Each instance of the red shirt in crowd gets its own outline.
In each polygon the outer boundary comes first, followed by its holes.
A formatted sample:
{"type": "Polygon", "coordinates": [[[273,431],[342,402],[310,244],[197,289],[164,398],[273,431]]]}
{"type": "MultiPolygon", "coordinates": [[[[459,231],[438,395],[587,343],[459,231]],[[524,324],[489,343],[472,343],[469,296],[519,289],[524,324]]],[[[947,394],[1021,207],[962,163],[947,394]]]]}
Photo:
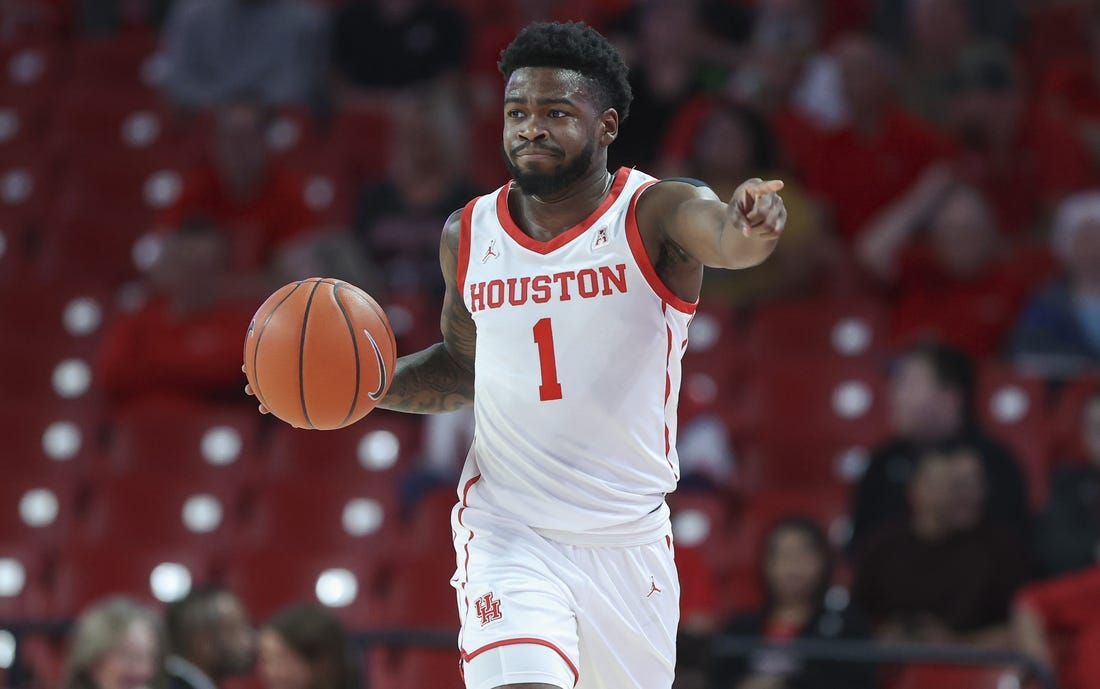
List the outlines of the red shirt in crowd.
{"type": "Polygon", "coordinates": [[[872,215],[909,187],[928,164],[949,155],[950,147],[928,124],[896,107],[885,114],[880,131],[868,137],[846,127],[824,131],[792,113],[780,114],[773,122],[779,140],[783,142],[785,156],[802,176],[808,188],[826,201],[831,211],[839,236],[850,241],[856,236],[872,215]]]}
{"type": "Polygon", "coordinates": [[[1100,689],[1100,654],[1096,653],[1100,639],[1100,567],[1093,567],[1079,573],[1027,586],[1018,593],[1019,602],[1039,612],[1049,637],[1053,642],[1056,663],[1059,673],[1060,685],[1072,689],[1100,689]]]}
{"type": "Polygon", "coordinates": [[[315,216],[304,199],[302,182],[296,175],[274,167],[260,192],[251,200],[241,201],[228,195],[212,166],[204,166],[186,180],[179,198],[167,211],[161,221],[171,228],[178,227],[191,216],[202,216],[233,231],[232,244],[233,267],[239,270],[255,270],[264,267],[279,245],[314,228],[317,224],[315,216]]]}
{"type": "Polygon", "coordinates": [[[929,250],[923,247],[915,247],[902,254],[890,332],[891,345],[899,348],[925,337],[937,338],[961,348],[976,357],[995,356],[1002,351],[1005,339],[1032,287],[1046,277],[1052,269],[1053,261],[1048,255],[1022,255],[995,262],[981,276],[965,279],[950,275],[929,250]]]}
{"type": "Polygon", "coordinates": [[[94,375],[108,395],[113,405],[123,407],[159,399],[194,401],[200,402],[233,399],[240,395],[242,383],[241,360],[245,332],[252,317],[252,310],[238,304],[219,304],[189,316],[182,317],[172,313],[165,301],[155,298],[136,311],[118,316],[106,329],[97,357],[94,375]]]}

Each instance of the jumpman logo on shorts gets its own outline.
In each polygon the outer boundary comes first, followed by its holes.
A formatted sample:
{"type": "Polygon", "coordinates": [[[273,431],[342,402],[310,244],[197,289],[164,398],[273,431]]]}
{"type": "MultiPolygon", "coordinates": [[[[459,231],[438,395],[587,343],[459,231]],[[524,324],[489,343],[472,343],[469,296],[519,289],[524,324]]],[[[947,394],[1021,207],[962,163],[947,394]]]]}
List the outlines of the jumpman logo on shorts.
{"type": "Polygon", "coordinates": [[[651,576],[651,588],[649,592],[646,596],[648,598],[656,593],[660,593],[663,591],[655,584],[655,579],[651,576]]]}

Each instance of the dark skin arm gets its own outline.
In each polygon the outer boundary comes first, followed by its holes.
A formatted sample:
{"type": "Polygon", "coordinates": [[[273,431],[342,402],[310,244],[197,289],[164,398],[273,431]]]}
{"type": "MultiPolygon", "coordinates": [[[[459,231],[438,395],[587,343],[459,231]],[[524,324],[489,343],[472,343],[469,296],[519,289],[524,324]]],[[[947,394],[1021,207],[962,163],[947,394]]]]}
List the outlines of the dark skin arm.
{"type": "Polygon", "coordinates": [[[698,298],[703,266],[732,269],[756,266],[770,255],[786,222],[786,209],[777,192],[783,187],[782,181],[751,179],[740,185],[728,203],[721,201],[711,188],[677,181],[660,182],[644,192],[638,202],[637,215],[639,229],[650,260],[664,283],[674,294],[690,302],[698,298]]]}
{"type": "MultiPolygon", "coordinates": [[[[446,289],[441,316],[442,341],[418,352],[399,358],[389,390],[378,406],[382,408],[411,413],[439,413],[457,410],[473,404],[473,392],[476,327],[459,294],[457,283],[457,267],[461,211],[456,211],[447,220],[440,243],[440,262],[446,285],[446,289]]],[[[260,404],[260,412],[268,413],[267,408],[260,404]]],[[[253,393],[246,385],[246,392],[253,393]]]]}

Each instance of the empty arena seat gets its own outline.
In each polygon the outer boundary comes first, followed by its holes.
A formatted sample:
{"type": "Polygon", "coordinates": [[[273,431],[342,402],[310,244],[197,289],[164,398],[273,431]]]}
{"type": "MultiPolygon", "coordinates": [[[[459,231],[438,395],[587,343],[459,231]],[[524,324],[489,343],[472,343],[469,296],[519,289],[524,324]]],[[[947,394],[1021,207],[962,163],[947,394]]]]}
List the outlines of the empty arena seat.
{"type": "Polygon", "coordinates": [[[51,551],[64,541],[71,532],[71,525],[77,515],[76,490],[69,482],[50,477],[10,474],[0,484],[0,542],[19,542],[28,544],[44,553],[51,551]]]}
{"type": "Polygon", "coordinates": [[[423,426],[421,417],[382,410],[374,410],[360,421],[345,428],[322,432],[294,428],[286,424],[280,424],[274,428],[269,446],[270,467],[274,476],[308,476],[323,475],[330,478],[361,482],[365,480],[392,481],[393,475],[406,471],[419,451],[423,426]]]}
{"type": "Polygon", "coordinates": [[[1048,410],[1049,406],[1045,380],[1020,374],[1007,367],[986,363],[979,368],[976,395],[977,412],[984,428],[1007,445],[1016,455],[1025,474],[1033,507],[1040,508],[1045,504],[1048,480],[1051,430],[1048,410]]]}
{"type": "Polygon", "coordinates": [[[1082,423],[1084,409],[1089,398],[1100,394],[1100,373],[1079,377],[1067,383],[1058,396],[1057,402],[1053,407],[1051,423],[1052,427],[1052,453],[1054,461],[1082,461],[1086,455],[1083,444],[1082,423]]]}
{"type": "Polygon", "coordinates": [[[147,404],[129,409],[112,419],[111,429],[106,448],[106,457],[111,471],[117,475],[132,471],[161,473],[167,477],[176,474],[186,474],[195,478],[203,477],[236,485],[255,478],[260,417],[253,408],[241,405],[218,406],[168,402],[147,404]]]}
{"type": "Polygon", "coordinates": [[[185,475],[168,478],[158,473],[142,473],[93,482],[88,513],[74,528],[75,539],[86,544],[110,544],[146,546],[156,544],[171,545],[201,549],[212,555],[220,555],[230,542],[237,521],[238,495],[231,487],[220,481],[188,479],[185,475]]]}
{"type": "Polygon", "coordinates": [[[974,667],[916,664],[908,664],[901,668],[893,689],[1019,689],[1021,685],[1015,673],[1005,667],[974,667]]]}
{"type": "Polygon", "coordinates": [[[748,338],[750,355],[756,360],[789,355],[819,357],[829,356],[847,359],[865,358],[881,354],[886,344],[886,309],[879,301],[863,299],[847,300],[825,299],[809,299],[798,301],[779,301],[771,303],[756,313],[750,325],[748,338]]]}
{"type": "Polygon", "coordinates": [[[809,358],[776,355],[754,366],[747,388],[741,429],[763,444],[780,443],[787,447],[801,443],[807,452],[814,452],[824,441],[833,446],[855,445],[868,446],[883,438],[887,429],[886,374],[877,363],[861,359],[809,358]]]}
{"type": "Polygon", "coordinates": [[[350,550],[294,547],[272,545],[260,548],[239,550],[228,563],[225,572],[225,582],[233,590],[238,592],[247,610],[258,619],[264,619],[282,607],[290,604],[307,602],[321,603],[331,608],[349,627],[362,628],[377,626],[379,600],[374,591],[374,571],[371,554],[363,549],[350,550]]]}
{"type": "Polygon", "coordinates": [[[82,545],[70,545],[61,551],[57,564],[51,608],[56,616],[73,617],[88,605],[109,595],[124,594],[152,604],[168,603],[183,597],[194,587],[210,581],[210,567],[207,554],[202,549],[157,544],[141,546],[135,544],[109,543],[90,546],[82,545]]]}
{"type": "Polygon", "coordinates": [[[106,37],[96,36],[79,38],[72,44],[72,81],[83,85],[125,94],[152,91],[163,77],[162,63],[157,59],[158,38],[154,31],[132,29],[106,37]]]}
{"type": "Polygon", "coordinates": [[[9,620],[45,616],[48,612],[48,594],[46,576],[46,563],[43,555],[25,543],[11,542],[0,542],[0,619],[9,620]]]}
{"type": "Polygon", "coordinates": [[[366,478],[356,481],[343,477],[327,477],[320,468],[314,477],[296,476],[264,482],[257,492],[250,516],[236,539],[235,547],[260,547],[274,544],[374,550],[384,547],[390,532],[398,523],[398,497],[392,486],[366,478]]]}
{"type": "Polygon", "coordinates": [[[74,485],[85,478],[90,470],[97,447],[100,417],[100,405],[95,401],[85,404],[73,404],[55,397],[41,395],[0,401],[0,461],[7,471],[25,477],[37,477],[74,485]]]}

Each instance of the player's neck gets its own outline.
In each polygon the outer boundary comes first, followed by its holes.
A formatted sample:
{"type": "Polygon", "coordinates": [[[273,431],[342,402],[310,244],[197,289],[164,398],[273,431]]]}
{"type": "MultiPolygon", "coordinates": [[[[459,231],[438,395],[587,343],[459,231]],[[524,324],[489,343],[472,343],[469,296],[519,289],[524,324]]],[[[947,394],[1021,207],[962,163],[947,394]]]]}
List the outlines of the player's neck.
{"type": "Polygon", "coordinates": [[[542,230],[555,234],[562,232],[582,221],[598,208],[609,193],[613,184],[614,176],[606,170],[606,166],[597,165],[590,170],[582,178],[568,188],[559,193],[548,196],[521,194],[519,198],[519,210],[525,225],[532,225],[542,230]]]}

